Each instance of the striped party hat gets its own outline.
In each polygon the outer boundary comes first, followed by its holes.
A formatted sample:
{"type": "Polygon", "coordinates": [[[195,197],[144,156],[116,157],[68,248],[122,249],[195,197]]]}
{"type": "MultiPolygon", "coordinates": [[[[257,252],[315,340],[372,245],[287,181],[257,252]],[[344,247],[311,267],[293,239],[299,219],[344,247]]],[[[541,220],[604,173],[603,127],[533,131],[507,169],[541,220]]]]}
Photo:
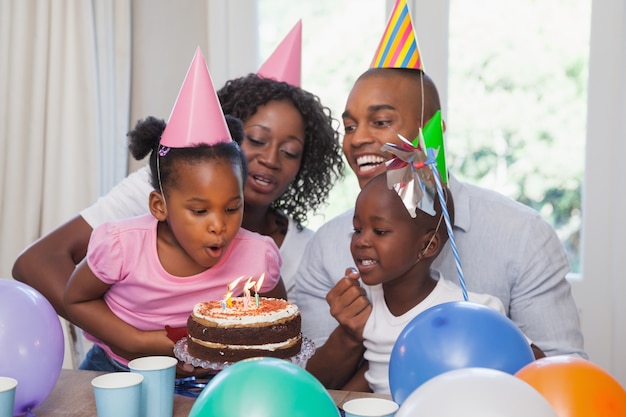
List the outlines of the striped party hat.
{"type": "Polygon", "coordinates": [[[397,0],[389,19],[384,33],[373,59],[370,68],[406,68],[424,70],[418,43],[414,31],[409,9],[406,0],[397,0]]]}

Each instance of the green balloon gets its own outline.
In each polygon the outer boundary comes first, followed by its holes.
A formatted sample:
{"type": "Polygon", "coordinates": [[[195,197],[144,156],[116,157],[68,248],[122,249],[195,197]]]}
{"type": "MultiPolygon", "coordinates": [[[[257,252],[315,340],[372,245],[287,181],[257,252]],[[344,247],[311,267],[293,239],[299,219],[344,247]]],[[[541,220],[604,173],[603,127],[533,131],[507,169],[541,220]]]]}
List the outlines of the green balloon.
{"type": "Polygon", "coordinates": [[[218,416],[231,417],[340,417],[339,411],[330,395],[321,383],[311,374],[297,365],[280,359],[266,357],[243,360],[227,367],[212,379],[203,390],[192,407],[189,417],[214,417],[218,416]]]}

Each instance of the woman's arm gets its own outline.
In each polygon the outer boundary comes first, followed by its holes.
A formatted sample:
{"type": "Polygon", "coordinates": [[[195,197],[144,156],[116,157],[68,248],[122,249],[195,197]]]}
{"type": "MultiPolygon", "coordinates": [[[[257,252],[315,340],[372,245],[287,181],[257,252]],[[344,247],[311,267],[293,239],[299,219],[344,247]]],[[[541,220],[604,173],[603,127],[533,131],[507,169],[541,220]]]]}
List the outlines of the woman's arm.
{"type": "Polygon", "coordinates": [[[85,257],[92,228],[79,214],[69,221],[38,240],[20,254],[13,265],[12,274],[14,278],[34,288],[43,294],[56,310],[57,314],[67,319],[69,318],[63,304],[63,296],[65,287],[77,264],[85,257]]]}

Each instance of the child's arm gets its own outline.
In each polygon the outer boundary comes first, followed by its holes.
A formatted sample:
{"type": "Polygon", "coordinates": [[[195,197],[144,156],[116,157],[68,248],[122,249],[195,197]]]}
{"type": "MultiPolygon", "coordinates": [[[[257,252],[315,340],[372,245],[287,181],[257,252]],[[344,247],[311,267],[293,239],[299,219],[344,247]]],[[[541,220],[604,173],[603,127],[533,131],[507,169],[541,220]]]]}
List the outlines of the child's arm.
{"type": "Polygon", "coordinates": [[[111,285],[103,283],[93,273],[85,260],[77,266],[66,287],[64,295],[64,306],[73,323],[108,345],[114,352],[129,359],[140,356],[153,355],[167,355],[172,356],[174,344],[167,336],[165,330],[153,331],[141,331],[121,320],[113,313],[102,298],[111,285]]]}
{"type": "Polygon", "coordinates": [[[358,280],[360,276],[357,271],[352,268],[347,268],[344,276],[327,294],[326,299],[330,307],[331,314],[348,333],[355,339],[361,341],[363,340],[363,330],[372,310],[372,306],[366,294],[365,290],[360,284],[358,280]]]}
{"type": "Polygon", "coordinates": [[[341,389],[347,391],[364,392],[372,392],[372,391],[364,376],[366,371],[368,370],[368,362],[364,360],[362,364],[354,375],[341,389]]]}
{"type": "Polygon", "coordinates": [[[358,281],[358,275],[352,269],[348,269],[345,276],[331,289],[327,296],[327,300],[330,306],[331,313],[340,325],[331,334],[324,344],[316,349],[314,354],[307,363],[306,369],[319,379],[327,389],[340,389],[353,378],[359,367],[364,351],[363,342],[363,329],[372,309],[371,305],[358,281]]]}

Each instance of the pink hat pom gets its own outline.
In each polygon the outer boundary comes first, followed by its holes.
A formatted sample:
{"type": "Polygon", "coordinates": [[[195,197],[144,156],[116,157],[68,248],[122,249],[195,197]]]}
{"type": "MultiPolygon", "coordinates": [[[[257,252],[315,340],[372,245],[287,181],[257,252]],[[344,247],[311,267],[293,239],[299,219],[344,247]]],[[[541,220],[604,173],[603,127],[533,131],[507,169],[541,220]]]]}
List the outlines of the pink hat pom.
{"type": "Polygon", "coordinates": [[[163,134],[160,142],[161,146],[176,148],[192,147],[201,144],[213,145],[220,142],[228,142],[232,140],[203,55],[199,47],[198,47],[193,58],[163,134]]]}
{"type": "Polygon", "coordinates": [[[300,19],[270,56],[261,66],[257,72],[258,75],[265,78],[269,78],[284,82],[297,87],[301,87],[301,57],[302,35],[302,20],[300,19]]]}

